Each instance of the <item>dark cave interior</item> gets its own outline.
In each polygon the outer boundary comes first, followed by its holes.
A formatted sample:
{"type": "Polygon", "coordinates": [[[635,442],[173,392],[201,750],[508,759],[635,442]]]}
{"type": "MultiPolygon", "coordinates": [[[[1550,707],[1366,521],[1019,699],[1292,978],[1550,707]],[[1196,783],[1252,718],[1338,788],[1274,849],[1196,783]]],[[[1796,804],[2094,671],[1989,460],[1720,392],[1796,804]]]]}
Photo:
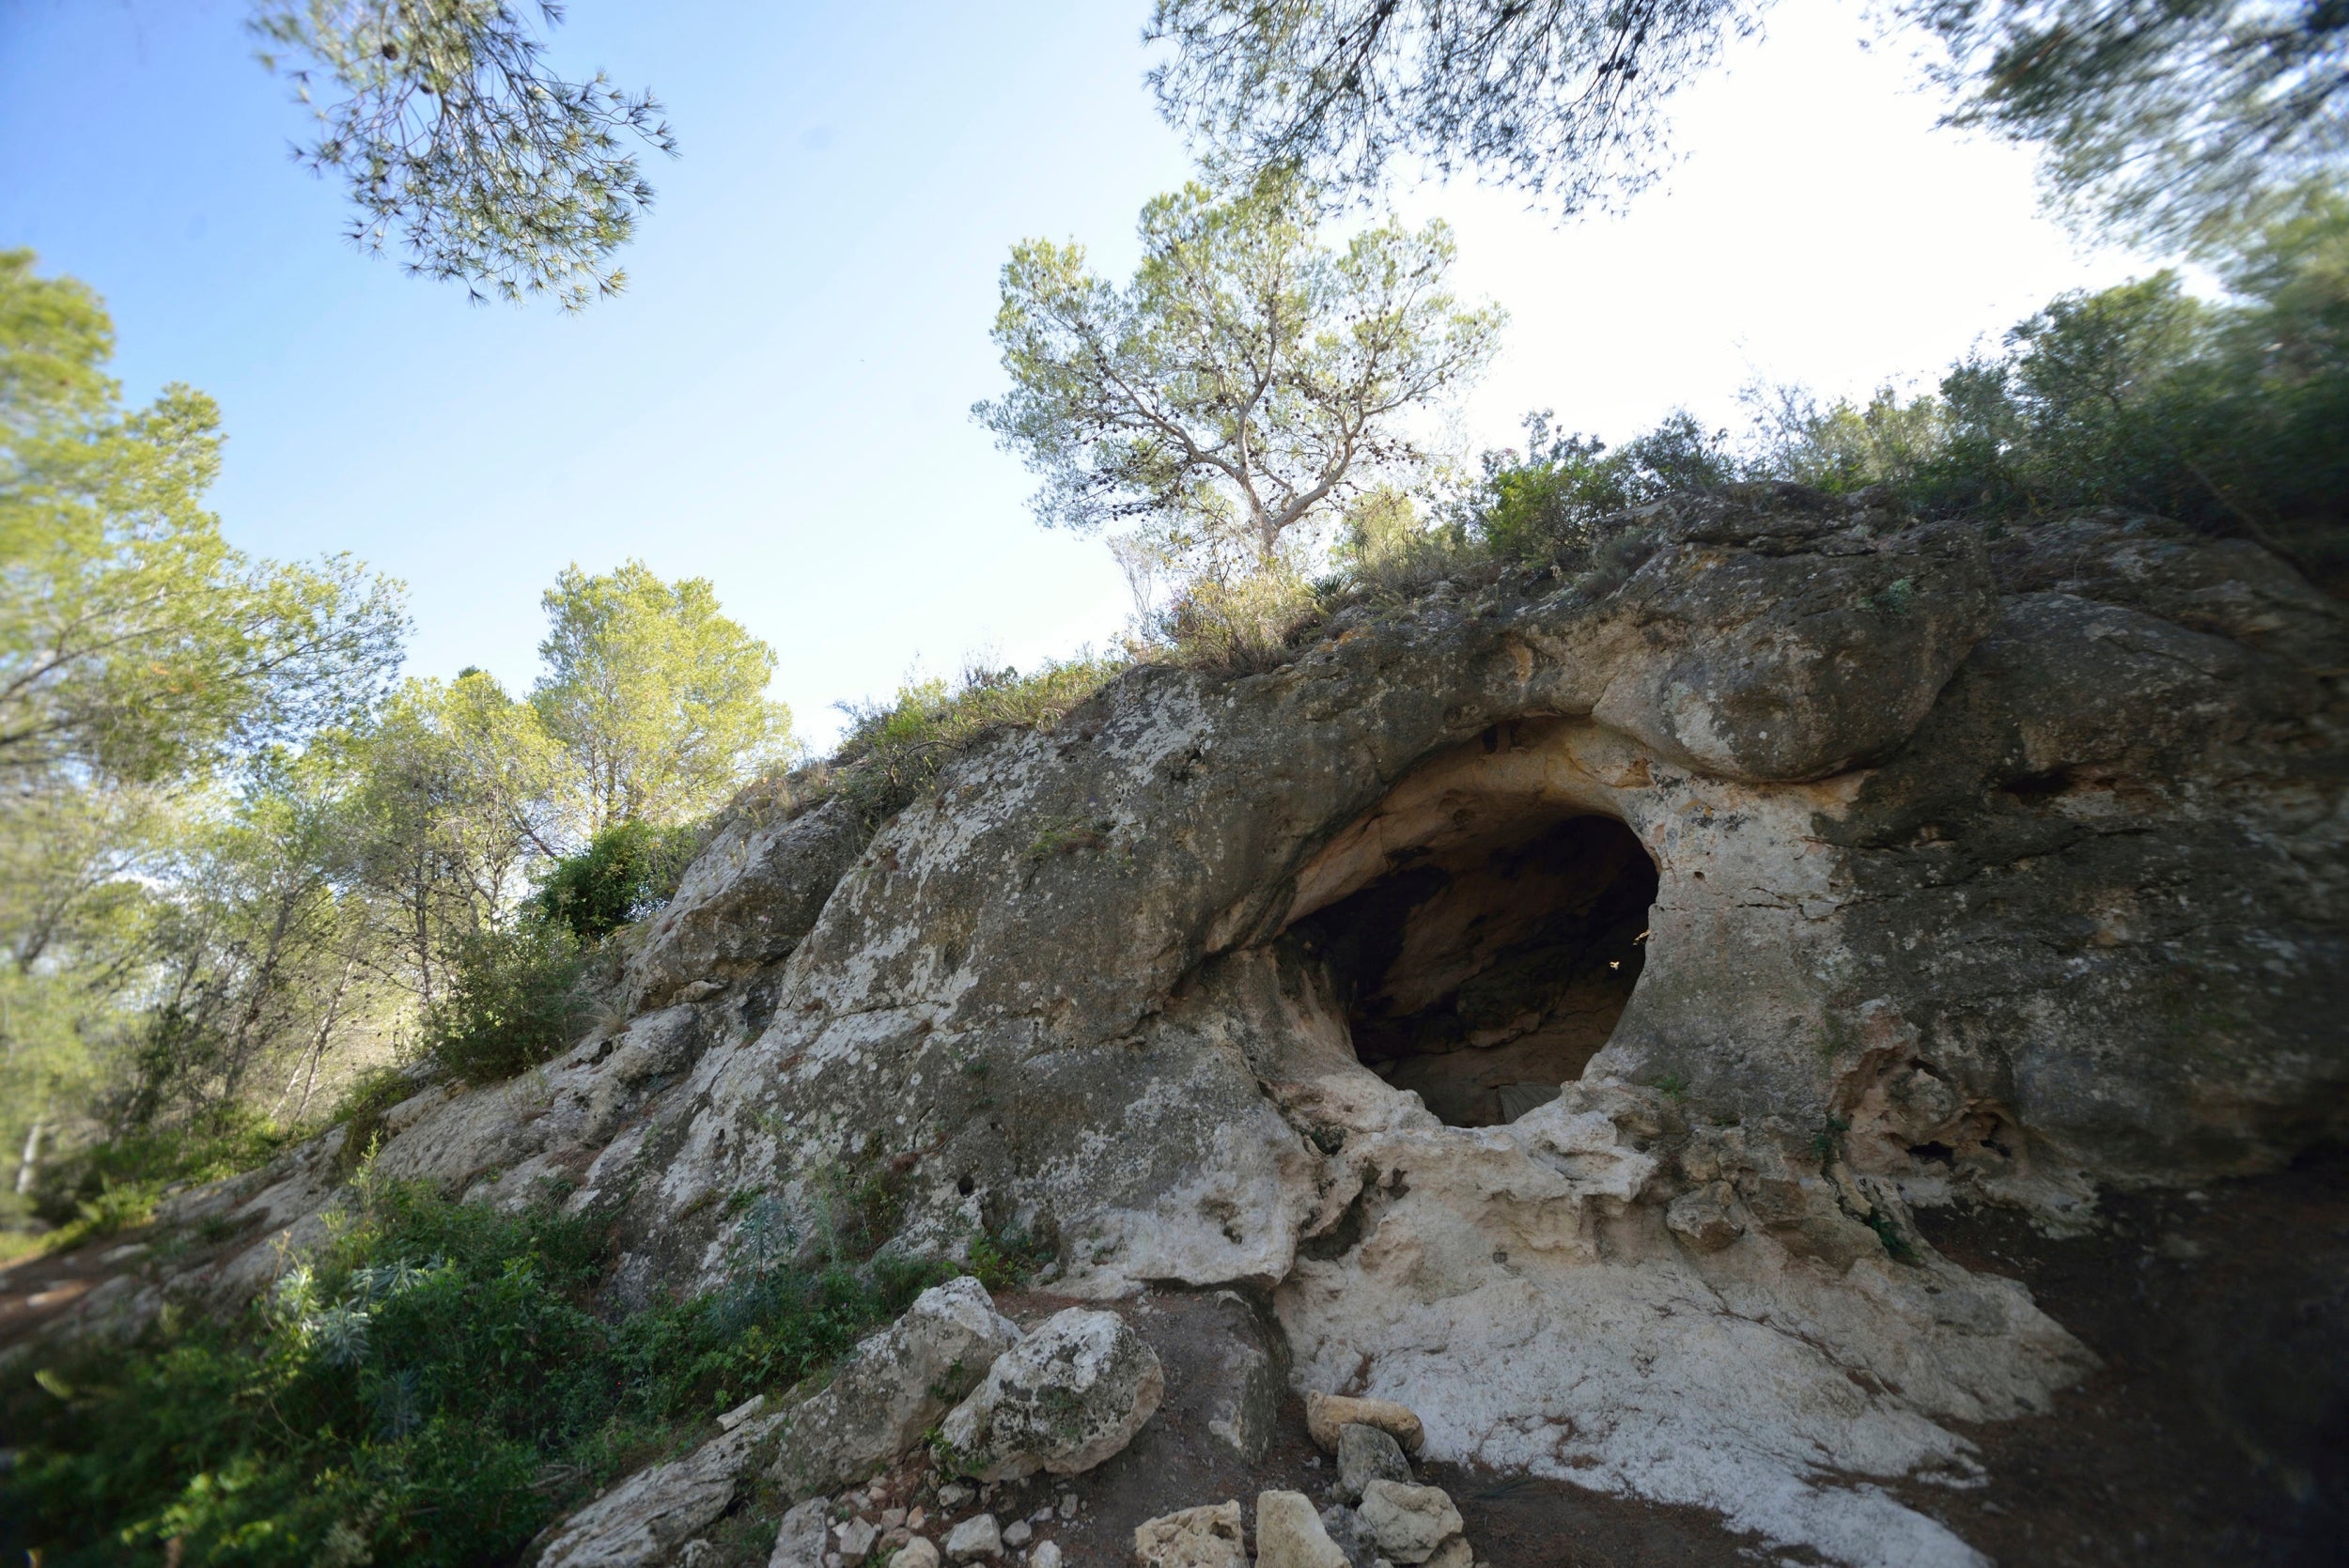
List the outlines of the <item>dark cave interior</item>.
{"type": "Polygon", "coordinates": [[[1517,823],[1420,857],[1292,927],[1299,951],[1324,965],[1346,1014],[1357,1058],[1397,1088],[1416,1091],[1440,1121],[1464,1127],[1504,1124],[1550,1098],[1607,1043],[1639,980],[1657,877],[1655,865],[1629,829],[1610,817],[1579,815],[1517,823]]]}

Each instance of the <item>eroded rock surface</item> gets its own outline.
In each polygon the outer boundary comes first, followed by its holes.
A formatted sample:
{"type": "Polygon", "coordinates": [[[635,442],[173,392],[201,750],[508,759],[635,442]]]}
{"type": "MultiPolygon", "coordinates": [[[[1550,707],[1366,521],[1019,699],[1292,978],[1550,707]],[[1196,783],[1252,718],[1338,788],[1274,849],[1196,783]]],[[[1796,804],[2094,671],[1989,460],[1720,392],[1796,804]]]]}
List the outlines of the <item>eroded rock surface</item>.
{"type": "MultiPolygon", "coordinates": [[[[1004,734],[946,768],[936,789],[871,836],[841,812],[732,822],[625,966],[631,1017],[514,1085],[421,1094],[388,1118],[378,1166],[492,1202],[521,1202],[553,1179],[625,1240],[617,1304],[724,1279],[749,1192],[808,1235],[844,1171],[900,1183],[900,1250],[956,1253],[982,1228],[1016,1226],[1057,1240],[1056,1290],[1105,1300],[1157,1283],[1244,1289],[1272,1302],[1299,1389],[1401,1401],[1424,1422],[1424,1455],[1715,1509],[1761,1539],[1849,1563],[1973,1563],[1975,1549],[1875,1483],[1976,1473],[1958,1426],[2040,1410],[2090,1359],[2016,1283],[1943,1260],[1912,1216],[1962,1196],[2012,1206],[2055,1231],[2081,1224],[2098,1189],[2274,1169],[2344,1126],[2344,747],[2342,612],[2258,549],[2123,516],[2090,516],[1997,537],[1803,491],[1663,503],[1638,517],[1646,559],[1618,589],[1526,574],[1345,611],[1288,665],[1246,678],[1140,668],[1051,731],[1004,734]]],[[[312,1235],[340,1179],[331,1145],[179,1203],[180,1218],[246,1228],[200,1270],[155,1268],[113,1303],[248,1296],[312,1235]]]]}

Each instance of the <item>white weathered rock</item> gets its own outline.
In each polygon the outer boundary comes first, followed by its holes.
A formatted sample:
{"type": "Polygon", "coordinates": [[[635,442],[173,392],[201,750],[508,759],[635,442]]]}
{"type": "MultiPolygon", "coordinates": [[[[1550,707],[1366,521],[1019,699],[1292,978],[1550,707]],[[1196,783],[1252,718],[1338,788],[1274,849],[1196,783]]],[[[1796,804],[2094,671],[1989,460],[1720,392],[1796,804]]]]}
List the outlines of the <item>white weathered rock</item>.
{"type": "Polygon", "coordinates": [[[1013,1548],[1025,1547],[1033,1537],[1033,1525],[1026,1519],[1017,1519],[1003,1528],[1002,1539],[1004,1545],[1013,1548]]]}
{"type": "Polygon", "coordinates": [[[749,1420],[680,1459],[640,1470],[563,1521],[537,1559],[538,1568],[640,1568],[644,1564],[663,1561],[724,1512],[780,1418],[771,1416],[749,1420]]]}
{"type": "Polygon", "coordinates": [[[853,1518],[836,1528],[837,1549],[844,1561],[851,1566],[863,1563],[871,1554],[880,1533],[879,1527],[866,1519],[853,1518]]]}
{"type": "Polygon", "coordinates": [[[1135,1529],[1133,1539],[1134,1559],[1137,1568],[1249,1568],[1242,1539],[1240,1506],[1236,1499],[1220,1504],[1200,1506],[1150,1519],[1135,1529]]]}
{"type": "Polygon", "coordinates": [[[965,1472],[985,1482],[1023,1478],[1042,1468],[1060,1475],[1084,1471],[1121,1451],[1156,1410],[1164,1391],[1163,1372],[1156,1353],[1117,1314],[1072,1307],[1049,1319],[994,1362],[977,1388],[941,1422],[941,1436],[965,1472]]]}
{"type": "Polygon", "coordinates": [[[1260,1493],[1256,1504],[1255,1526],[1256,1548],[1255,1568],[1349,1568],[1346,1552],[1332,1541],[1306,1495],[1293,1491],[1272,1490],[1260,1493]]]}
{"type": "Polygon", "coordinates": [[[983,1285],[967,1276],[924,1292],[898,1323],[862,1343],[839,1369],[830,1385],[788,1413],[772,1472],[795,1498],[824,1492],[866,1477],[920,1439],[953,1403],[987,1375],[998,1358],[1019,1342],[1018,1327],[996,1312],[983,1285]]]}
{"type": "Polygon", "coordinates": [[[1398,1564],[1419,1564],[1429,1560],[1446,1542],[1462,1534],[1463,1520],[1447,1494],[1439,1488],[1376,1479],[1366,1486],[1358,1511],[1384,1556],[1398,1564]]]}
{"type": "Polygon", "coordinates": [[[811,1498],[787,1510],[780,1523],[767,1568],[824,1568],[830,1539],[825,1498],[811,1498]]]}
{"type": "Polygon", "coordinates": [[[1027,1559],[1028,1568],[1062,1568],[1064,1557],[1062,1549],[1055,1541],[1046,1541],[1039,1544],[1029,1552],[1027,1559]]]}
{"type": "Polygon", "coordinates": [[[948,1533],[943,1547],[946,1558],[956,1563],[969,1562],[981,1558],[994,1558],[1002,1555],[1003,1543],[998,1522],[992,1514],[983,1513],[957,1523],[948,1533]]]}
{"type": "Polygon", "coordinates": [[[1341,1492],[1349,1501],[1359,1499],[1369,1483],[1377,1479],[1409,1483],[1414,1478],[1401,1446],[1389,1432],[1351,1421],[1341,1427],[1337,1451],[1337,1467],[1341,1492]]]}
{"type": "Polygon", "coordinates": [[[941,1557],[937,1546],[926,1537],[915,1536],[891,1557],[889,1568],[940,1568],[941,1557]]]}

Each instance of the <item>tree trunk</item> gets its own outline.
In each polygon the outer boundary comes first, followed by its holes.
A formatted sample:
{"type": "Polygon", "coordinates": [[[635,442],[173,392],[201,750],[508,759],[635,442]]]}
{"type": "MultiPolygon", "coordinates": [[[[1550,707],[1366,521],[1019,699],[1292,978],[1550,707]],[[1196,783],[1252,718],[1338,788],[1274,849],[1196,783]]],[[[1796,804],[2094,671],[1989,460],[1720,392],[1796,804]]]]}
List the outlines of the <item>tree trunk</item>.
{"type": "Polygon", "coordinates": [[[31,1125],[23,1148],[14,1184],[14,1192],[21,1197],[29,1191],[36,1172],[43,1125],[39,1118],[31,1125]]]}

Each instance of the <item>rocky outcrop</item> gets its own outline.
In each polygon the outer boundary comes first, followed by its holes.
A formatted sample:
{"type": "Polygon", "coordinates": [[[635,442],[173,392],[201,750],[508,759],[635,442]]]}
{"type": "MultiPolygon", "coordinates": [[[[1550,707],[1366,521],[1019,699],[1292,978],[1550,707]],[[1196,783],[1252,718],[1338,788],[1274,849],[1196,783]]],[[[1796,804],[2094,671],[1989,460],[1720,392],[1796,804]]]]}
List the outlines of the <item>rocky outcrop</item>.
{"type": "Polygon", "coordinates": [[[1043,1469],[1058,1476],[1090,1469],[1122,1450],[1156,1411],[1165,1389],[1159,1358],[1118,1315],[1103,1312],[1070,1309],[1046,1321],[993,1363],[981,1382],[940,1424],[941,1446],[962,1473],[983,1482],[1023,1478],[1043,1469]]]}
{"type": "MultiPolygon", "coordinates": [[[[1974,1563],[1973,1548],[1877,1483],[1974,1473],[1964,1426],[2040,1409],[2089,1359],[2017,1285],[1940,1258],[1911,1217],[1962,1194],[2077,1226],[2098,1188],[2270,1169],[2344,1126],[2349,1059],[2331,1012],[2349,986],[2342,613],[2259,549],[2124,516],[2090,516],[2004,536],[1782,489],[1661,504],[1626,521],[1644,559],[1621,585],[1499,573],[1342,613],[1287,665],[1243,677],[1141,667],[1050,732],[1004,733],[964,757],[868,842],[845,807],[728,825],[625,966],[630,1012],[530,1079],[491,1091],[429,1091],[392,1114],[378,1166],[506,1203],[559,1181],[625,1241],[615,1302],[721,1280],[747,1191],[812,1235],[843,1173],[889,1173],[904,1200],[895,1249],[954,1255],[985,1227],[1053,1237],[1059,1291],[1105,1300],[1155,1285],[1244,1288],[1272,1301],[1299,1388],[1398,1401],[1419,1413],[1428,1461],[1471,1463],[1720,1510],[1738,1529],[1844,1563],[1974,1563]]],[[[334,1192],[333,1160],[314,1156],[181,1204],[254,1238],[214,1271],[154,1285],[226,1299],[257,1287],[334,1192]]]]}

